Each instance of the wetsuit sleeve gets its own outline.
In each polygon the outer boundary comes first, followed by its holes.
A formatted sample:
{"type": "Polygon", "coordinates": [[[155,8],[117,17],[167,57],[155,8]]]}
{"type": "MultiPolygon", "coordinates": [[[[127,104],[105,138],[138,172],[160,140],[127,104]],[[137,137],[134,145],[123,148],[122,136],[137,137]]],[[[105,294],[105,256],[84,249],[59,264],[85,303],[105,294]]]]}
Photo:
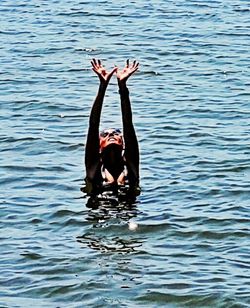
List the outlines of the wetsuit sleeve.
{"type": "Polygon", "coordinates": [[[86,177],[88,181],[93,182],[96,176],[97,171],[99,164],[100,159],[99,148],[99,129],[101,112],[105,93],[107,86],[100,84],[97,95],[91,110],[89,121],[89,127],[87,137],[85,152],[85,161],[86,173],[86,177]]]}
{"type": "Polygon", "coordinates": [[[128,179],[130,184],[134,187],[139,186],[139,148],[137,139],[133,123],[132,116],[132,112],[128,89],[126,84],[120,83],[119,86],[119,90],[121,101],[122,116],[123,124],[123,130],[125,145],[125,153],[124,153],[128,170],[128,179]]]}

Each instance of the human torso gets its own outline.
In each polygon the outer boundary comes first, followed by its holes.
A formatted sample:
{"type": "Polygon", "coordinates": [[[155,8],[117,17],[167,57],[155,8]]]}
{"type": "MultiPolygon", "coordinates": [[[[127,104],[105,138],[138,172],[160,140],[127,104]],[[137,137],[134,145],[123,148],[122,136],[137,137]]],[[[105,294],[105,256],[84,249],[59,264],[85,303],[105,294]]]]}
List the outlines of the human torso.
{"type": "Polygon", "coordinates": [[[114,178],[107,168],[101,164],[100,165],[95,176],[94,181],[87,178],[85,180],[85,186],[83,190],[87,195],[101,198],[114,197],[122,197],[130,195],[136,196],[140,194],[140,190],[139,186],[135,187],[131,187],[128,178],[128,171],[125,163],[122,171],[117,178],[114,178]]]}

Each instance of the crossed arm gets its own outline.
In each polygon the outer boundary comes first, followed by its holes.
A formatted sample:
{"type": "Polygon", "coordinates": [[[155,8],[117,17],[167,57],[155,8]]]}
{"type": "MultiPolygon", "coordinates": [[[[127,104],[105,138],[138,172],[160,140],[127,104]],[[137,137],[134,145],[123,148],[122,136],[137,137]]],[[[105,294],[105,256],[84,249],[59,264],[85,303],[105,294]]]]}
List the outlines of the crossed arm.
{"type": "Polygon", "coordinates": [[[134,185],[139,179],[139,151],[137,139],[134,128],[132,118],[132,113],[128,90],[126,84],[129,77],[138,70],[139,63],[135,61],[130,65],[128,60],[123,70],[119,71],[117,67],[114,67],[111,72],[108,73],[102,64],[100,60],[93,59],[91,62],[93,71],[98,75],[100,82],[99,89],[91,110],[89,121],[89,128],[87,138],[85,154],[85,161],[87,177],[91,180],[93,180],[99,164],[99,133],[100,119],[103,102],[107,87],[112,76],[115,72],[117,77],[121,102],[123,126],[123,130],[125,145],[125,157],[127,166],[128,166],[129,179],[134,185]]]}

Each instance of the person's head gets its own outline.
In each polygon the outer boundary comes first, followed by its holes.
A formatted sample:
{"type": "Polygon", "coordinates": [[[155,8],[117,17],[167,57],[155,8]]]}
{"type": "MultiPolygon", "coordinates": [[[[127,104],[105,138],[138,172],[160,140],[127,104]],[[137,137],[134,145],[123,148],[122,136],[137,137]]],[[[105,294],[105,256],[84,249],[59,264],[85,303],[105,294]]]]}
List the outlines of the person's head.
{"type": "Polygon", "coordinates": [[[100,142],[100,154],[105,149],[111,145],[116,145],[118,149],[123,150],[124,143],[123,141],[123,137],[121,132],[119,129],[109,128],[110,129],[106,129],[100,132],[99,138],[100,142]]]}

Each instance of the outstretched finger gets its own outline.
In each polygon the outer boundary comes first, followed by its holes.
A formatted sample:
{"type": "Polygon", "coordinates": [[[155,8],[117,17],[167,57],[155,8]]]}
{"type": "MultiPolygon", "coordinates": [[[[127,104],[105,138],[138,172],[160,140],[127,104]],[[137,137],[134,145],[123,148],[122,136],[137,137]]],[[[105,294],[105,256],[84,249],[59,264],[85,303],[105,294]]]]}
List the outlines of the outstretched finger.
{"type": "Polygon", "coordinates": [[[113,75],[116,71],[117,73],[118,68],[116,65],[112,70],[110,74],[113,75]]]}
{"type": "Polygon", "coordinates": [[[114,67],[110,73],[108,73],[108,81],[110,79],[115,72],[117,72],[117,69],[119,68],[115,67],[114,67]]]}
{"type": "Polygon", "coordinates": [[[127,59],[126,63],[126,67],[129,67],[129,59],[127,59]]]}
{"type": "Polygon", "coordinates": [[[99,74],[97,70],[93,67],[92,69],[99,77],[99,74]]]}
{"type": "Polygon", "coordinates": [[[139,61],[138,63],[135,59],[133,63],[133,68],[138,68],[139,64],[139,61]]]}
{"type": "Polygon", "coordinates": [[[96,68],[97,67],[97,63],[96,59],[92,59],[91,63],[93,68],[96,68]]]}
{"type": "Polygon", "coordinates": [[[134,68],[133,67],[133,71],[132,74],[136,72],[139,68],[138,66],[134,68]]]}
{"type": "Polygon", "coordinates": [[[93,57],[92,62],[96,65],[97,64],[97,60],[94,58],[93,57]]]}

